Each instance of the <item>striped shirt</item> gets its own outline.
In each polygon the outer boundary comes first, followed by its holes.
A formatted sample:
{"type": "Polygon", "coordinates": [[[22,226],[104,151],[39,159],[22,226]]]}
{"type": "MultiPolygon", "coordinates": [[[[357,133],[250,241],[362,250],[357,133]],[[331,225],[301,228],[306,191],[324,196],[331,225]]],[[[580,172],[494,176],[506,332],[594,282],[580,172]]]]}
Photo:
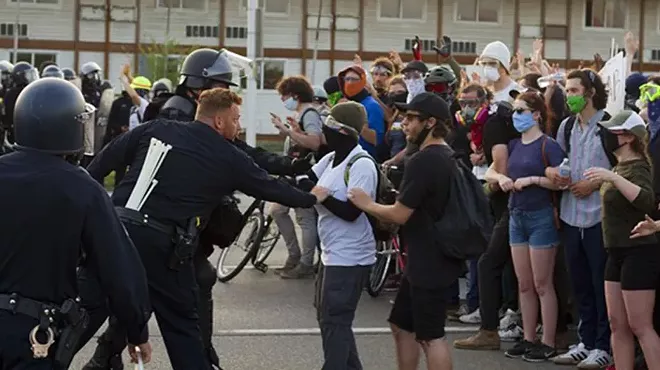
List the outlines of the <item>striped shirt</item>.
{"type": "MultiPolygon", "coordinates": [[[[612,168],[607,157],[598,134],[598,124],[603,118],[605,111],[601,109],[590,119],[585,129],[576,121],[572,129],[570,140],[570,153],[568,153],[571,170],[571,182],[575,183],[584,179],[583,172],[592,167],[612,168]]],[[[581,228],[589,228],[601,222],[601,200],[599,191],[592,192],[587,198],[578,199],[569,191],[564,191],[561,198],[560,219],[571,226],[581,228]]],[[[564,151],[566,151],[565,139],[564,133],[566,122],[574,116],[570,116],[561,123],[557,135],[557,141],[564,151]]]]}

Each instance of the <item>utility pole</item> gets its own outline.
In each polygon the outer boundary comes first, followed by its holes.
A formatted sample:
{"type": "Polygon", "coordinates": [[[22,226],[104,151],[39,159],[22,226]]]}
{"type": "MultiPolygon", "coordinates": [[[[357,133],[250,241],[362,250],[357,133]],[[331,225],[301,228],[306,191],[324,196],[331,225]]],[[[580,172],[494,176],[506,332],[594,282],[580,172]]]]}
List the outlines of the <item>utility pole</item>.
{"type": "MultiPolygon", "coordinates": [[[[315,81],[315,76],[318,56],[318,52],[320,33],[320,27],[322,14],[323,4],[323,0],[319,0],[319,8],[317,18],[315,37],[315,42],[313,52],[313,63],[312,65],[311,80],[313,84],[315,81]]],[[[307,33],[307,30],[302,31],[307,33]]]]}
{"type": "MultiPolygon", "coordinates": [[[[256,79],[258,75],[255,70],[260,67],[263,74],[263,60],[259,65],[255,64],[255,69],[247,77],[246,108],[246,141],[250,146],[256,146],[256,136],[257,124],[256,120],[257,116],[256,112],[257,108],[257,84],[256,79]]],[[[247,25],[247,58],[256,62],[258,44],[260,36],[257,33],[257,18],[259,5],[257,0],[247,0],[247,11],[248,20],[247,25]]]]}
{"type": "Polygon", "coordinates": [[[164,45],[163,66],[163,78],[168,78],[169,51],[170,30],[171,22],[171,16],[172,0],[166,0],[167,6],[166,24],[165,41],[164,45]]]}
{"type": "Polygon", "coordinates": [[[19,45],[20,23],[21,4],[21,0],[17,0],[16,2],[17,6],[16,16],[16,20],[14,28],[13,51],[13,58],[12,63],[15,64],[18,62],[18,57],[17,57],[19,45]]]}

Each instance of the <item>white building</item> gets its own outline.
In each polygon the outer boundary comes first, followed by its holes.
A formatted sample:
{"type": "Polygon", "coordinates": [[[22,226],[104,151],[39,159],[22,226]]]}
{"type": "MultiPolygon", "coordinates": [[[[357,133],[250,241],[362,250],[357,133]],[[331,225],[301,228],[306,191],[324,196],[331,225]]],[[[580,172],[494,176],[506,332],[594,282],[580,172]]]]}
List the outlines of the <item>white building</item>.
{"type": "MultiPolygon", "coordinates": [[[[660,71],[660,1],[654,0],[262,0],[264,7],[264,72],[260,77],[258,132],[262,134],[276,133],[269,121],[268,112],[287,114],[272,87],[282,75],[312,73],[312,59],[320,2],[322,6],[314,83],[321,84],[325,78],[347,65],[357,52],[367,63],[393,49],[402,53],[404,60],[410,60],[411,40],[417,35],[424,41],[426,61],[436,61],[432,46],[445,33],[454,40],[453,51],[460,63],[469,65],[486,44],[495,40],[502,40],[513,50],[520,49],[526,53],[530,52],[533,38],[541,36],[546,40],[545,57],[563,67],[574,68],[583,60],[591,60],[594,53],[608,56],[612,37],[623,47],[623,31],[630,29],[640,38],[641,66],[644,71],[660,71]]],[[[174,61],[169,68],[176,69],[176,52],[184,52],[195,46],[226,47],[240,54],[245,54],[247,30],[246,0],[19,0],[0,0],[0,59],[11,59],[14,31],[20,31],[18,59],[30,61],[37,66],[43,61],[53,59],[61,66],[78,66],[92,60],[100,64],[111,82],[116,82],[122,63],[132,63],[143,74],[152,66],[140,52],[170,39],[179,45],[170,52],[174,61]],[[171,1],[168,38],[168,1],[171,1]],[[20,27],[15,27],[18,14],[20,27]]]]}

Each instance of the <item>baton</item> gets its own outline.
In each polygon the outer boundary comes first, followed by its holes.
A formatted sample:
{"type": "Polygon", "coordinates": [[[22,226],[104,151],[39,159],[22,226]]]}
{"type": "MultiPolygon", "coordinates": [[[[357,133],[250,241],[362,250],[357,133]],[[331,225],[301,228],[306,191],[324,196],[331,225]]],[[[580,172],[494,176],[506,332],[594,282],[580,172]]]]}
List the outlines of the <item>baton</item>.
{"type": "Polygon", "coordinates": [[[140,349],[136,345],[135,349],[137,357],[138,362],[137,363],[135,366],[135,370],[144,370],[144,366],[140,349]]]}

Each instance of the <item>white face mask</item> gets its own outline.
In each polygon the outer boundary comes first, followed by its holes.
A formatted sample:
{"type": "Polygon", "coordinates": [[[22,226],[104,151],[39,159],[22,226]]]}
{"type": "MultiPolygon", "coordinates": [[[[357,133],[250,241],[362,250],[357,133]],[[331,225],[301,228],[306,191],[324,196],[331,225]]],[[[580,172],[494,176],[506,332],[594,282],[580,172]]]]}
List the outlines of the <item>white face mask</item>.
{"type": "Polygon", "coordinates": [[[421,79],[408,79],[404,80],[408,91],[407,102],[408,103],[417,95],[418,95],[425,91],[425,87],[424,80],[420,78],[421,79]]]}
{"type": "Polygon", "coordinates": [[[498,81],[500,77],[498,69],[496,67],[488,66],[484,66],[483,68],[482,75],[487,81],[492,82],[498,81]]]}

